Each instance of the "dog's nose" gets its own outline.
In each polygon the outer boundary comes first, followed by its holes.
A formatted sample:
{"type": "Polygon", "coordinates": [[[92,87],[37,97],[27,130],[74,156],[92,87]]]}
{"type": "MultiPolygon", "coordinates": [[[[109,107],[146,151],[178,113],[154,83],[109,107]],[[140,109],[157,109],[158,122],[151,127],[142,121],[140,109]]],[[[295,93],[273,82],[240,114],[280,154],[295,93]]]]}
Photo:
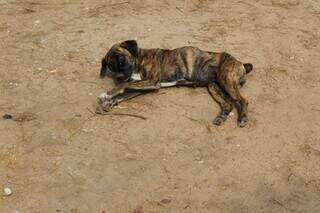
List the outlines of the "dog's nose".
{"type": "Polygon", "coordinates": [[[116,81],[124,81],[125,79],[125,77],[123,76],[115,78],[118,80],[116,81]]]}
{"type": "Polygon", "coordinates": [[[120,75],[116,76],[116,80],[119,82],[126,82],[130,80],[130,77],[127,76],[122,74],[123,75],[120,75]]]}

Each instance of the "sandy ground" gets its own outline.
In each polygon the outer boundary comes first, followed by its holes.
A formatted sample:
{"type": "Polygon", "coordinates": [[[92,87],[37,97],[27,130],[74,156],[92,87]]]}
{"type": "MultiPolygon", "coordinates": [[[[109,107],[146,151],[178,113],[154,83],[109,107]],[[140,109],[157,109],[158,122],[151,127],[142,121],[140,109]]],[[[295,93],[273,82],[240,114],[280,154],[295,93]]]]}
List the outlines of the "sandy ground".
{"type": "Polygon", "coordinates": [[[10,213],[39,212],[96,212],[100,213],[153,212],[219,213],[260,212],[320,212],[320,50],[320,2],[313,0],[236,0],[224,1],[170,0],[88,1],[66,0],[47,1],[33,0],[0,0],[0,114],[11,113],[15,120],[0,119],[0,182],[1,192],[6,186],[12,190],[11,196],[0,195],[0,212],[10,213]],[[99,79],[100,60],[110,46],[116,42],[132,38],[137,39],[141,47],[148,48],[158,47],[171,48],[187,45],[197,46],[206,50],[230,52],[241,61],[254,63],[255,68],[241,92],[249,99],[249,125],[241,130],[236,124],[236,111],[222,127],[213,126],[211,122],[220,109],[204,89],[180,88],[164,89],[159,92],[134,99],[117,107],[114,112],[139,114],[145,116],[147,120],[122,116],[98,116],[90,113],[98,94],[112,87],[110,79],[99,79]]]}

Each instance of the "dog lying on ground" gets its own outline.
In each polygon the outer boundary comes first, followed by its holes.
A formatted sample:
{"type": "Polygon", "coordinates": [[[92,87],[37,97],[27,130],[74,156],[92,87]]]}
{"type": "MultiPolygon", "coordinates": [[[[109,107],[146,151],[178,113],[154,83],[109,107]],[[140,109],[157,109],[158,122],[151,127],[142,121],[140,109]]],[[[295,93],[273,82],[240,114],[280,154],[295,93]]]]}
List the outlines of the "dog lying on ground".
{"type": "Polygon", "coordinates": [[[109,74],[118,84],[114,89],[102,94],[98,97],[98,101],[103,110],[108,111],[115,105],[121,102],[145,93],[152,91],[156,91],[163,87],[182,86],[207,87],[209,92],[215,101],[222,107],[220,112],[213,122],[216,125],[220,125],[226,120],[234,105],[238,112],[238,123],[239,127],[244,127],[248,121],[247,113],[248,101],[241,95],[239,89],[246,83],[246,76],[253,68],[252,64],[248,63],[244,64],[225,52],[219,53],[203,51],[195,47],[183,47],[171,50],[165,49],[145,49],[139,48],[135,40],[129,40],[113,45],[102,60],[101,65],[100,77],[104,77],[109,74]]]}

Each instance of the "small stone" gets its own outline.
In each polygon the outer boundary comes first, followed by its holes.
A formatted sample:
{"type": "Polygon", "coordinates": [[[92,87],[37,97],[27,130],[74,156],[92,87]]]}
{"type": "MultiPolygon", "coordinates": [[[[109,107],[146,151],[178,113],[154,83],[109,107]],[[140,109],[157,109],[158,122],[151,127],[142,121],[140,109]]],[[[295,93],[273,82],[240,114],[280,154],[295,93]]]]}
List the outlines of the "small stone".
{"type": "Polygon", "coordinates": [[[151,31],[153,30],[150,28],[148,28],[149,33],[151,31]]]}
{"type": "Polygon", "coordinates": [[[24,8],[24,9],[23,13],[27,14],[29,13],[33,13],[36,11],[28,8],[24,8]]]}
{"type": "Polygon", "coordinates": [[[171,203],[171,200],[166,198],[164,200],[163,198],[160,202],[163,204],[167,204],[171,203]]]}
{"type": "Polygon", "coordinates": [[[9,85],[12,86],[18,86],[18,83],[14,82],[9,82],[9,85]]]}
{"type": "Polygon", "coordinates": [[[6,114],[3,115],[3,118],[6,119],[12,119],[13,118],[11,114],[6,113],[6,114]]]}
{"type": "Polygon", "coordinates": [[[10,188],[6,187],[5,189],[4,187],[4,193],[6,196],[10,196],[12,194],[12,190],[10,188]]]}
{"type": "Polygon", "coordinates": [[[56,73],[58,71],[55,69],[47,71],[50,73],[56,73]]]}
{"type": "Polygon", "coordinates": [[[295,58],[295,56],[290,56],[290,60],[296,59],[295,58]]]}

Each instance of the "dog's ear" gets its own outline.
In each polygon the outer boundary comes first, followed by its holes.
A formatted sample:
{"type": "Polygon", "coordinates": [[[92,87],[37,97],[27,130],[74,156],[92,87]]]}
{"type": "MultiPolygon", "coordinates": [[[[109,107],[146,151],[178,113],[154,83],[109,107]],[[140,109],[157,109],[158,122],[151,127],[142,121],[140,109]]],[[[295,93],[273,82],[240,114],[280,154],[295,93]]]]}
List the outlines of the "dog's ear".
{"type": "Polygon", "coordinates": [[[119,45],[122,47],[128,50],[134,57],[138,57],[138,46],[136,41],[134,40],[128,40],[123,42],[119,45]]]}
{"type": "Polygon", "coordinates": [[[106,76],[107,70],[107,64],[104,57],[103,59],[102,57],[101,64],[100,77],[102,78],[106,76]]]}

